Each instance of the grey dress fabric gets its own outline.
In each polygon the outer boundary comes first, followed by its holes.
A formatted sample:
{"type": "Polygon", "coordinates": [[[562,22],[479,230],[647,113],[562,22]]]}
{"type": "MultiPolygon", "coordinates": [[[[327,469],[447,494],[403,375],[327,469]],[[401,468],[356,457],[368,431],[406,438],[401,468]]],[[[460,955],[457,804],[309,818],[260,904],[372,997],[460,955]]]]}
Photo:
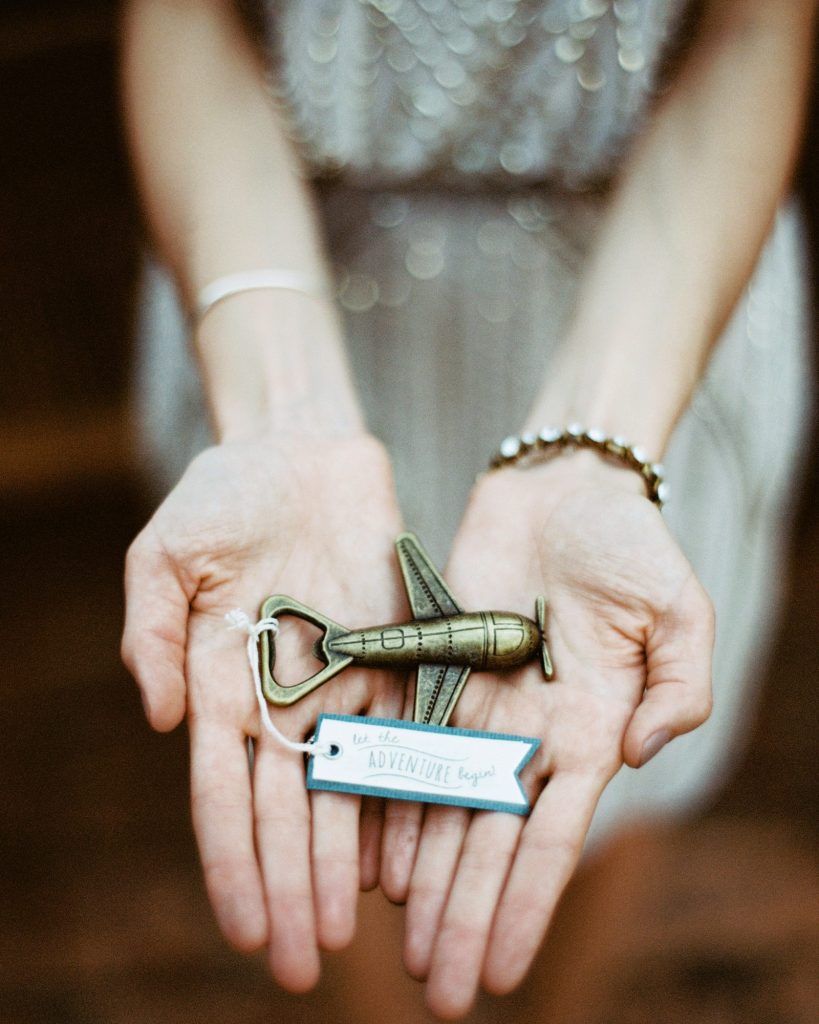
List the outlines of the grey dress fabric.
{"type": "MultiPolygon", "coordinates": [[[[371,428],[391,449],[405,519],[443,563],[473,480],[503,436],[518,428],[571,316],[576,287],[627,141],[638,131],[657,84],[661,57],[686,10],[680,0],[487,0],[293,0],[271,4],[271,60],[277,96],[289,109],[294,139],[312,176],[333,175],[318,188],[318,201],[345,314],[349,352],[371,428]]],[[[604,795],[593,826],[598,835],[633,816],[684,811],[711,793],[735,758],[775,616],[791,498],[808,411],[806,261],[798,213],[790,206],[780,212],[762,256],[664,460],[672,494],[667,520],[717,606],[718,633],[714,667],[715,711],[706,726],[674,742],[641,771],[621,770],[604,795]]],[[[209,442],[201,393],[186,346],[186,329],[172,284],[161,268],[149,266],[144,294],[137,398],[146,457],[164,488],[171,485],[194,452],[209,442]]]]}

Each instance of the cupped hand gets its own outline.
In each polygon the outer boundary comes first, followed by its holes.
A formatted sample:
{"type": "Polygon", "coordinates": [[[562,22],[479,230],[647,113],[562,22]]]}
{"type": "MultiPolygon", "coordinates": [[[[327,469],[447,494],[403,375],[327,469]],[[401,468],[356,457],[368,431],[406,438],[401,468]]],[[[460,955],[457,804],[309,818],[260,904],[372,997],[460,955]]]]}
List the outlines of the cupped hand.
{"type": "MultiPolygon", "coordinates": [[[[287,438],[234,442],[209,449],[194,460],[180,482],[130,548],[126,563],[126,616],[122,656],[138,682],[150,723],[159,730],[173,729],[187,713],[190,731],[193,818],[210,897],[223,932],[236,947],[250,951],[267,943],[272,973],[282,985],[296,992],[311,987],[319,973],[319,947],[340,948],[352,938],[359,882],[376,883],[380,817],[370,813],[359,844],[359,801],[352,796],[306,793],[303,758],[262,732],[243,636],[227,629],[224,615],[238,606],[254,617],[267,595],[284,592],[336,621],[354,626],[398,619],[406,612],[392,545],[401,527],[389,462],[380,444],[362,434],[342,439],[287,438]],[[249,771],[246,738],[256,740],[252,777],[249,771]]],[[[400,717],[404,699],[404,682],[393,674],[347,670],[289,709],[270,709],[276,725],[290,739],[309,737],[320,711],[400,717]]],[[[316,670],[293,652],[287,666],[284,627],[276,666],[288,683],[316,670]]]]}
{"type": "Polygon", "coordinates": [[[637,474],[604,463],[594,453],[577,453],[538,467],[505,470],[486,476],[477,484],[452,551],[445,578],[463,609],[511,610],[534,616],[534,598],[542,593],[548,601],[546,632],[556,674],[549,683],[537,662],[506,675],[473,672],[451,720],[455,726],[539,737],[543,744],[522,775],[532,806],[531,817],[430,806],[422,822],[416,806],[386,820],[382,884],[392,899],[408,899],[404,959],[410,974],[426,980],[430,1008],[444,1018],[458,1018],[468,1011],[480,983],[496,995],[508,992],[522,980],[541,942],[558,899],[576,865],[599,795],[624,762],[638,768],[666,741],[703,723],[710,711],[710,666],[714,617],[709,601],[656,509],[642,494],[637,474]]]}

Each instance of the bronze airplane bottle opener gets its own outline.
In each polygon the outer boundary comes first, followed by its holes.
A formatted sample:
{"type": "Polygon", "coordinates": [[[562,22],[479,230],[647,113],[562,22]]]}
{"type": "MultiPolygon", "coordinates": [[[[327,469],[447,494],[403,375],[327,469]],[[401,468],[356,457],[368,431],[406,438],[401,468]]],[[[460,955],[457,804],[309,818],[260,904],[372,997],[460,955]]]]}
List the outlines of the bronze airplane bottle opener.
{"type": "Polygon", "coordinates": [[[314,646],[314,653],[326,666],[303,682],[284,687],[274,679],[275,641],[271,632],[261,634],[262,689],[268,702],[285,707],[300,700],[351,664],[366,667],[417,669],[413,722],[445,726],[472,670],[495,670],[519,667],[540,653],[544,675],[548,681],[554,674],[544,633],[545,601],[542,596],[536,599],[536,622],[517,613],[492,611],[463,613],[414,534],[402,533],[395,544],[413,618],[410,622],[350,630],[285,595],[273,595],[262,604],[262,618],[292,615],[305,620],[325,631],[314,646]]]}

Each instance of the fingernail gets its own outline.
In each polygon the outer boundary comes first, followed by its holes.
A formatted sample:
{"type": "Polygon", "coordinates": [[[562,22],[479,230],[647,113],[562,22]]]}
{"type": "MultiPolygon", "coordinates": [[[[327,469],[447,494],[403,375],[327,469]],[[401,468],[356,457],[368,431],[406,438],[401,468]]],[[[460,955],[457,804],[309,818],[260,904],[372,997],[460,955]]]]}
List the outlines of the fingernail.
{"type": "Polygon", "coordinates": [[[663,729],[650,736],[643,746],[640,758],[640,767],[644,766],[650,760],[668,743],[671,738],[671,734],[669,730],[663,729]]]}

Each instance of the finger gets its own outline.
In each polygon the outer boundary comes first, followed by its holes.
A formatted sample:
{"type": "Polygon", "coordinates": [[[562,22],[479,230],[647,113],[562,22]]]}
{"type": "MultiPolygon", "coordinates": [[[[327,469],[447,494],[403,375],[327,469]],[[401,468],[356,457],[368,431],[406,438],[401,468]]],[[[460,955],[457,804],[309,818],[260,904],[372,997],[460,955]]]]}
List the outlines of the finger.
{"type": "Polygon", "coordinates": [[[131,546],[126,557],[125,572],[125,621],[121,649],[122,659],[140,688],[147,717],[152,727],[160,731],[167,731],[177,726],[184,716],[186,692],[184,670],[189,605],[196,589],[189,584],[187,591],[174,562],[153,540],[149,531],[144,531],[131,546]]]}
{"type": "Polygon", "coordinates": [[[245,738],[241,731],[215,722],[207,722],[193,718],[191,722],[191,767],[192,813],[207,889],[219,925],[228,940],[238,949],[249,952],[262,946],[267,939],[267,915],[261,876],[254,845],[252,797],[245,738]]]}
{"type": "MultiPolygon", "coordinates": [[[[364,797],[361,807],[359,849],[360,853],[360,888],[364,891],[368,891],[378,886],[381,868],[381,851],[386,801],[364,797]]],[[[398,686],[391,677],[387,677],[368,711],[368,717],[374,718],[393,719],[400,718],[406,695],[406,683],[398,686]]]]}
{"type": "Polygon", "coordinates": [[[427,1003],[435,1014],[446,1019],[458,1019],[468,1012],[476,996],[494,914],[523,825],[522,819],[514,815],[490,812],[474,815],[468,831],[434,947],[427,986],[427,1003]]]}
{"type": "Polygon", "coordinates": [[[257,847],[263,875],[269,925],[269,959],[271,972],[278,983],[290,992],[305,992],[317,983],[320,971],[310,860],[310,811],[302,756],[279,746],[266,733],[258,743],[254,775],[254,802],[257,847]]]}
{"type": "Polygon", "coordinates": [[[714,617],[712,605],[700,584],[692,575],[674,605],[660,618],[647,644],[647,674],[646,691],[641,702],[635,710],[624,735],[623,760],[633,768],[647,763],[671,738],[693,730],[709,717],[712,705],[711,682],[711,662],[714,639],[714,617]]]}
{"type": "Polygon", "coordinates": [[[563,772],[553,776],[541,794],[523,831],[509,876],[500,900],[491,932],[482,975],[483,985],[494,994],[506,994],[516,987],[525,976],[543,938],[557,902],[579,859],[595,806],[605,783],[605,777],[585,773],[563,772]]]}
{"type": "Polygon", "coordinates": [[[407,899],[423,818],[423,809],[420,803],[395,800],[385,803],[379,882],[385,895],[392,903],[403,904],[407,899]]]}
{"type": "Polygon", "coordinates": [[[359,886],[362,891],[370,891],[378,885],[380,872],[380,851],[382,839],[382,829],[386,801],[365,796],[362,800],[359,828],[359,849],[360,855],[359,874],[359,886]]]}
{"type": "MultiPolygon", "coordinates": [[[[380,861],[380,885],[386,897],[393,903],[402,904],[407,900],[410,882],[415,862],[424,814],[423,807],[420,803],[400,800],[390,800],[385,803],[380,861]]],[[[412,687],[407,687],[404,699],[403,716],[404,720],[413,720],[414,692],[412,687]]]]}
{"type": "Polygon", "coordinates": [[[419,980],[425,979],[428,973],[435,941],[470,820],[470,812],[464,808],[430,805],[426,812],[408,893],[404,950],[404,963],[409,974],[419,980]]]}
{"type": "Polygon", "coordinates": [[[312,822],[312,857],[318,940],[323,949],[340,950],[349,944],[355,932],[356,907],[359,889],[359,851],[358,847],[360,798],[352,795],[316,791],[311,794],[312,822]]]}

